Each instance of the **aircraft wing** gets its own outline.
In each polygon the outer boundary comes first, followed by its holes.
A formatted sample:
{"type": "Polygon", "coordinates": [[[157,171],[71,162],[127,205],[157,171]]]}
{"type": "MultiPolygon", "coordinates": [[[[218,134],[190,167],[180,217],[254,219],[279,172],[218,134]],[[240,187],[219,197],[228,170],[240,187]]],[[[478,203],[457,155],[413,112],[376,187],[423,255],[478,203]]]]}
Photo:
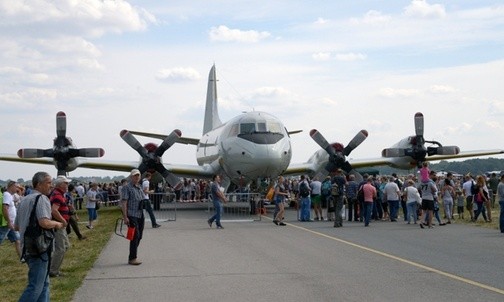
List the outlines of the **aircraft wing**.
{"type": "MultiPolygon", "coordinates": [[[[319,163],[313,162],[309,162],[298,164],[291,164],[282,175],[287,176],[292,176],[304,174],[312,175],[320,171],[322,167],[326,165],[327,161],[319,163]]],[[[375,158],[373,159],[361,159],[355,160],[349,159],[348,161],[354,169],[359,168],[375,166],[391,165],[391,161],[390,158],[375,158]]]]}
{"type": "MultiPolygon", "coordinates": [[[[82,168],[125,172],[129,172],[133,169],[138,168],[138,161],[118,161],[96,160],[85,158],[76,158],[77,167],[82,168]]],[[[211,165],[205,165],[201,166],[197,165],[181,165],[163,164],[168,171],[179,177],[200,178],[210,178],[215,174],[218,169],[218,164],[217,162],[211,165]]],[[[20,158],[16,155],[4,154],[0,154],[0,160],[2,161],[19,162],[31,164],[42,164],[55,166],[53,160],[49,158],[40,158],[28,159],[20,158]]]]}
{"type": "Polygon", "coordinates": [[[436,155],[430,156],[426,158],[426,161],[434,161],[459,158],[475,157],[493,155],[504,154],[504,150],[496,149],[492,150],[487,150],[465,151],[458,153],[460,154],[452,155],[436,155]]]}
{"type": "Polygon", "coordinates": [[[20,162],[38,164],[54,165],[53,159],[45,158],[39,158],[27,159],[21,158],[16,155],[6,154],[0,154],[0,160],[3,161],[20,162]]]}
{"type": "MultiPolygon", "coordinates": [[[[161,134],[149,133],[145,132],[133,131],[129,131],[130,133],[135,134],[141,136],[164,140],[169,135],[161,134]]],[[[199,139],[193,138],[183,137],[179,137],[176,142],[178,143],[185,144],[194,145],[198,145],[199,141],[199,139]]]]}

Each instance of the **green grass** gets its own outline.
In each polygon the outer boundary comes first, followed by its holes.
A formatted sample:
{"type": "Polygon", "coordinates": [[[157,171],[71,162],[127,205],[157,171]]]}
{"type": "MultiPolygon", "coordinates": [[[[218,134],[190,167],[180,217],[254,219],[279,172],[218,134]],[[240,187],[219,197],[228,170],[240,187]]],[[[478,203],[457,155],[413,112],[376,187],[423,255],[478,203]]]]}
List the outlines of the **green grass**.
{"type": "MultiPolygon", "coordinates": [[[[98,220],[94,222],[94,230],[89,230],[80,222],[79,227],[83,235],[87,236],[87,239],[79,241],[73,231],[70,235],[71,248],[66,253],[61,270],[64,276],[56,278],[51,278],[50,285],[51,301],[71,301],[75,292],[81,285],[85,277],[94,264],[103,248],[109,240],[114,230],[115,222],[117,218],[121,217],[121,213],[119,207],[102,207],[98,212],[98,220]]],[[[27,284],[27,265],[20,263],[14,248],[11,243],[7,240],[0,245],[0,291],[2,296],[1,301],[17,301],[27,284]]],[[[87,212],[84,210],[78,212],[81,222],[87,221],[87,212]]]]}

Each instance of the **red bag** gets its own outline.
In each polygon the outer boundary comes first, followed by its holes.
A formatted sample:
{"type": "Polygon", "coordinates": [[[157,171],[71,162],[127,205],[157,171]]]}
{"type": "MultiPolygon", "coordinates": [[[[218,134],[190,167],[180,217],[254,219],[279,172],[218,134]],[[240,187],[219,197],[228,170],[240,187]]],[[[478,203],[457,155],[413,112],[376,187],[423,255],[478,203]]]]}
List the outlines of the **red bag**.
{"type": "Polygon", "coordinates": [[[128,226],[128,229],[126,239],[130,240],[134,240],[133,239],[135,235],[136,228],[133,226],[128,226]]]}

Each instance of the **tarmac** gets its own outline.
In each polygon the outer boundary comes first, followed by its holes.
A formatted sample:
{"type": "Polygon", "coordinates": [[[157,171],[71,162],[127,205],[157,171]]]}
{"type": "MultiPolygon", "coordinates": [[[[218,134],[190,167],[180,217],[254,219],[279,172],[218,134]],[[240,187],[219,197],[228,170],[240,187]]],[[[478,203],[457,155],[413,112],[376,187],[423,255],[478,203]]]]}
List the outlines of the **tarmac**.
{"type": "Polygon", "coordinates": [[[344,222],[343,228],[335,228],[329,221],[298,222],[295,210],[288,210],[285,219],[287,226],[277,226],[272,223],[270,212],[259,220],[244,219],[222,220],[224,229],[208,228],[208,211],[195,209],[177,212],[176,221],[161,221],[162,227],[153,230],[148,222],[139,249],[140,266],[127,265],[129,240],[113,235],[73,298],[75,302],[101,301],[356,301],[504,301],[504,262],[501,255],[504,250],[504,235],[498,231],[471,225],[454,224],[421,230],[416,224],[407,225],[404,221],[394,222],[373,221],[368,228],[357,222],[344,222]]]}

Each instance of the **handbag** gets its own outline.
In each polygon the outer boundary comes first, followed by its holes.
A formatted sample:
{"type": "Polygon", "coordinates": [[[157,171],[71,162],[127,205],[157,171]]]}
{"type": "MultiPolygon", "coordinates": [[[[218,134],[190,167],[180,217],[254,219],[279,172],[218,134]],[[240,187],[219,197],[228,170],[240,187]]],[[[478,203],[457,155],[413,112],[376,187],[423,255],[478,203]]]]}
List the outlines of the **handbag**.
{"type": "Polygon", "coordinates": [[[54,235],[53,231],[51,230],[41,228],[37,221],[35,213],[38,202],[41,195],[38,195],[35,200],[30,216],[28,225],[24,233],[24,239],[23,254],[32,257],[39,257],[43,254],[47,252],[51,252],[52,250],[54,235]]]}

